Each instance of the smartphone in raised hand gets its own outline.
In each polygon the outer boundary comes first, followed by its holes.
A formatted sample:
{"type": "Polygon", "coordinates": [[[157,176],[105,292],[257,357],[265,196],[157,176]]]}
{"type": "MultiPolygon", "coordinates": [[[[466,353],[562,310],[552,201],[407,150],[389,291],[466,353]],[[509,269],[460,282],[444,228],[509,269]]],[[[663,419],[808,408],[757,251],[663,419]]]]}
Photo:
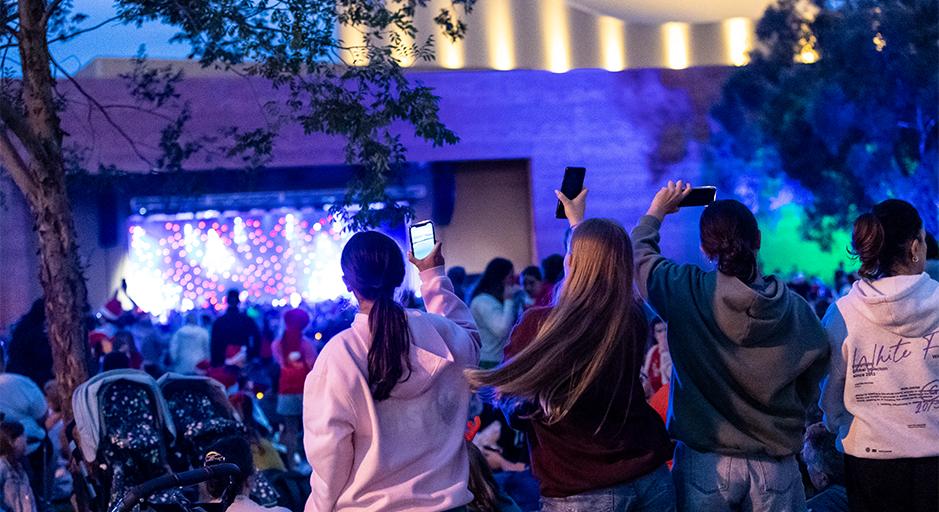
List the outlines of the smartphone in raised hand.
{"type": "MultiPolygon", "coordinates": [[[[572,199],[576,198],[583,189],[586,170],[584,167],[566,167],[562,184],[560,191],[568,198],[572,199]]],[[[556,219],[567,219],[562,202],[558,199],[556,209],[556,219]]]]}
{"type": "Polygon", "coordinates": [[[692,188],[690,193],[679,203],[678,207],[687,207],[706,206],[715,201],[716,197],[716,187],[712,186],[705,186],[701,187],[696,187],[692,188]]]}
{"type": "Polygon", "coordinates": [[[409,228],[409,235],[412,253],[416,259],[424,259],[431,253],[436,244],[436,238],[433,223],[429,220],[413,223],[409,228]]]}

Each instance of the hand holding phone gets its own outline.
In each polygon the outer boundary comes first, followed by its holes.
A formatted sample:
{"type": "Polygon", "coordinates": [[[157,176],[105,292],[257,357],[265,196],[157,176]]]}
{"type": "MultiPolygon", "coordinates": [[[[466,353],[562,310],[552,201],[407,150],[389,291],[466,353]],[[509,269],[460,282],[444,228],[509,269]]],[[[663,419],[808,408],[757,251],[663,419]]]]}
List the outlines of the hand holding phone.
{"type": "Polygon", "coordinates": [[[409,228],[409,236],[411,244],[411,251],[415,258],[420,260],[426,258],[432,251],[436,243],[436,237],[433,223],[430,220],[413,223],[409,228]]]}
{"type": "MultiPolygon", "coordinates": [[[[583,188],[586,170],[584,167],[566,167],[564,177],[560,191],[567,199],[572,200],[579,196],[583,188]]],[[[564,205],[560,196],[558,196],[558,200],[556,208],[556,219],[567,219],[565,212],[564,205]]]]}
{"type": "Polygon", "coordinates": [[[408,255],[409,261],[417,267],[418,271],[422,271],[440,266],[445,266],[444,258],[441,253],[441,243],[437,241],[433,228],[433,224],[429,220],[411,225],[409,229],[409,234],[411,241],[411,249],[408,255]]]}
{"type": "Polygon", "coordinates": [[[666,215],[677,212],[679,208],[679,204],[689,195],[692,189],[691,184],[679,180],[676,182],[670,181],[663,187],[659,190],[653,199],[646,214],[654,217],[662,221],[666,215]]]}

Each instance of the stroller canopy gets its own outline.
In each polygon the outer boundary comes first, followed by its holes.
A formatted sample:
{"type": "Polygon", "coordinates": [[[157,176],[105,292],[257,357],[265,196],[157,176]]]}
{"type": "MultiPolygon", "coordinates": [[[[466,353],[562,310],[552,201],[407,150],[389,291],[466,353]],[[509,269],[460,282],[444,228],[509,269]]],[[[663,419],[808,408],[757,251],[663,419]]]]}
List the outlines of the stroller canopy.
{"type": "Polygon", "coordinates": [[[99,403],[102,390],[117,382],[131,382],[146,388],[155,403],[157,414],[154,427],[166,431],[175,438],[176,432],[169,408],[161,393],[156,381],[149,374],[138,370],[120,369],[102,373],[93,377],[78,387],[72,397],[72,402],[77,434],[83,458],[90,463],[95,462],[103,432],[103,412],[105,404],[99,403]]]}

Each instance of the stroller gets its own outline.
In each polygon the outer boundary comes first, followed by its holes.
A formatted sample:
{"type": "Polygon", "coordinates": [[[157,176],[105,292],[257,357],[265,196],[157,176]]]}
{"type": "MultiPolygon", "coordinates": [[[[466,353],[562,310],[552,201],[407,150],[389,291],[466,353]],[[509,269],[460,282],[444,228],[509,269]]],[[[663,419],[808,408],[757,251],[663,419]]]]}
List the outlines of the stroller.
{"type": "MultiPolygon", "coordinates": [[[[128,490],[123,497],[112,505],[108,512],[129,512],[155,494],[174,488],[188,487],[205,482],[212,479],[229,477],[229,479],[237,477],[240,471],[237,465],[228,463],[205,468],[191,470],[186,472],[174,474],[168,474],[143,483],[128,490]]],[[[224,512],[231,505],[233,496],[231,484],[229,484],[225,499],[218,503],[206,504],[196,504],[191,510],[201,512],[224,512]]]]}
{"type": "MultiPolygon", "coordinates": [[[[242,436],[246,434],[245,427],[237,416],[227,396],[224,386],[216,380],[205,377],[169,373],[162,376],[157,382],[168,405],[177,434],[176,448],[179,453],[174,464],[177,470],[202,467],[204,454],[214,441],[229,436],[242,436]]],[[[268,506],[277,504],[279,495],[263,475],[256,475],[252,482],[251,497],[261,505],[268,506]]]]}
{"type": "MultiPolygon", "coordinates": [[[[144,372],[136,370],[114,370],[97,375],[77,388],[72,398],[76,433],[78,464],[84,464],[94,509],[103,510],[120,499],[127,490],[171,471],[166,448],[175,437],[175,428],[170,416],[168,407],[154,379],[144,372]]],[[[188,501],[177,488],[151,495],[145,502],[149,505],[176,505],[184,507],[188,501]]]]}

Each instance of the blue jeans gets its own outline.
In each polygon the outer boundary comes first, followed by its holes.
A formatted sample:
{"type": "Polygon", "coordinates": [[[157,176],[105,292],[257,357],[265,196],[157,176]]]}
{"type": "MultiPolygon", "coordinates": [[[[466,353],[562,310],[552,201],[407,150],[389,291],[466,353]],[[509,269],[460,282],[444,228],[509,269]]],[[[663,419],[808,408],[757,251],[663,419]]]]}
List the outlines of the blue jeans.
{"type": "Polygon", "coordinates": [[[661,512],[675,512],[675,492],[668,469],[664,465],[658,469],[635,480],[612,487],[561,498],[542,497],[542,512],[631,512],[638,511],[661,512]]]}
{"type": "Polygon", "coordinates": [[[710,453],[699,452],[679,442],[676,448],[672,473],[676,490],[678,510],[684,512],[721,512],[725,511],[756,512],[804,512],[806,508],[805,495],[797,460],[794,455],[779,458],[732,456],[710,453]]]}

